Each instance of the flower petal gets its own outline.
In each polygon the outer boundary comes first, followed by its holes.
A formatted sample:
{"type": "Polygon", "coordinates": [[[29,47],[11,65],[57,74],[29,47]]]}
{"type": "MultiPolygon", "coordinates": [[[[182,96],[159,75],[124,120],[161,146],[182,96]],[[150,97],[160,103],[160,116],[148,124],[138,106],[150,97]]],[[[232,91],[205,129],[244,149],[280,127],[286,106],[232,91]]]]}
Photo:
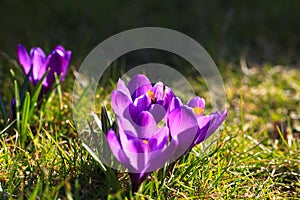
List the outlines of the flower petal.
{"type": "Polygon", "coordinates": [[[123,80],[119,78],[117,85],[117,90],[121,91],[122,92],[128,96],[129,97],[131,97],[130,93],[123,80]]]}
{"type": "Polygon", "coordinates": [[[197,96],[193,98],[187,103],[188,106],[192,108],[199,107],[203,109],[205,108],[205,99],[201,98],[198,96],[197,96]]]}
{"type": "Polygon", "coordinates": [[[148,95],[144,94],[145,95],[142,95],[138,97],[134,100],[134,104],[139,110],[140,111],[144,111],[148,110],[148,109],[151,104],[151,99],[148,95]]]}
{"type": "Polygon", "coordinates": [[[32,48],[30,52],[32,59],[33,66],[32,73],[33,81],[34,81],[33,83],[35,86],[46,72],[46,56],[42,49],[38,47],[34,47],[36,48],[32,48]]]}
{"type": "Polygon", "coordinates": [[[136,116],[135,120],[131,119],[127,119],[122,117],[118,117],[118,123],[119,129],[122,128],[128,135],[130,134],[135,137],[138,138],[151,138],[159,129],[152,115],[147,111],[142,111],[136,116]]]}
{"type": "Polygon", "coordinates": [[[65,54],[63,58],[63,63],[61,72],[62,76],[60,80],[61,81],[63,81],[64,80],[67,73],[67,71],[70,61],[72,53],[71,51],[65,51],[65,54]]]}
{"type": "Polygon", "coordinates": [[[140,112],[140,110],[132,103],[130,103],[127,108],[126,107],[123,113],[123,116],[121,116],[128,120],[132,123],[136,123],[135,122],[137,119],[137,117],[140,112]]]}
{"type": "Polygon", "coordinates": [[[181,101],[178,97],[174,97],[171,102],[169,106],[169,110],[168,111],[169,113],[173,111],[175,108],[179,108],[183,105],[181,101]]]}
{"type": "Polygon", "coordinates": [[[162,105],[156,104],[152,104],[149,109],[150,114],[151,113],[155,120],[157,124],[164,118],[166,114],[166,110],[165,109],[162,105]]]}
{"type": "Polygon", "coordinates": [[[168,119],[168,124],[170,131],[172,137],[174,137],[179,134],[179,133],[188,129],[192,127],[197,126],[197,120],[191,110],[185,106],[180,106],[182,107],[176,108],[169,114],[168,119]]]}
{"type": "Polygon", "coordinates": [[[150,150],[150,147],[145,143],[143,139],[133,139],[131,140],[127,140],[129,141],[125,144],[124,148],[124,152],[125,150],[126,154],[131,153],[143,154],[147,154],[150,150]]]}
{"type": "Polygon", "coordinates": [[[149,139],[148,142],[151,152],[157,151],[158,150],[163,149],[167,142],[169,137],[169,131],[167,127],[162,127],[164,128],[159,129],[157,133],[153,134],[155,135],[149,139]]]}
{"type": "Polygon", "coordinates": [[[47,61],[46,69],[49,68],[50,68],[50,70],[47,76],[45,81],[43,83],[46,87],[50,89],[55,82],[55,74],[56,72],[57,76],[60,76],[62,72],[62,68],[63,62],[62,58],[58,52],[54,51],[48,56],[47,61]]]}
{"type": "Polygon", "coordinates": [[[65,53],[65,50],[63,46],[59,45],[55,47],[54,50],[56,52],[62,57],[64,57],[65,53]]]}
{"type": "Polygon", "coordinates": [[[142,171],[145,167],[145,163],[146,163],[148,159],[147,155],[148,147],[142,140],[137,138],[131,133],[122,129],[122,126],[119,126],[119,131],[118,133],[120,137],[120,142],[118,139],[116,135],[111,132],[108,133],[107,136],[110,148],[117,159],[117,160],[123,164],[128,168],[130,172],[138,173],[142,171]]]}
{"type": "Polygon", "coordinates": [[[193,126],[195,127],[193,127],[186,129],[179,133],[174,137],[171,139],[178,141],[178,145],[172,159],[172,161],[175,161],[182,156],[188,152],[193,146],[195,139],[197,135],[197,127],[193,126]]]}
{"type": "Polygon", "coordinates": [[[193,111],[189,108],[185,106],[180,106],[182,107],[176,108],[169,114],[168,119],[168,124],[170,131],[171,137],[176,140],[178,140],[178,147],[175,154],[175,157],[178,157],[182,155],[187,151],[188,151],[190,147],[194,142],[197,135],[198,126],[196,117],[194,115],[193,111]]]}
{"type": "Polygon", "coordinates": [[[144,173],[153,171],[165,166],[166,163],[170,163],[174,161],[175,161],[174,154],[176,150],[178,147],[178,140],[171,140],[167,147],[165,148],[161,148],[156,151],[152,152],[150,152],[150,156],[149,161],[145,167],[145,170],[142,172],[144,173]]]}
{"type": "Polygon", "coordinates": [[[131,95],[133,101],[138,97],[144,94],[146,94],[146,92],[152,88],[151,82],[149,80],[146,76],[139,74],[137,74],[129,81],[128,86],[129,91],[131,95]]]}
{"type": "MultiPolygon", "coordinates": [[[[166,127],[161,129],[156,133],[154,137],[148,140],[144,139],[136,139],[128,140],[128,141],[125,147],[124,145],[124,150],[126,154],[130,161],[130,164],[132,167],[130,171],[132,172],[139,173],[149,172],[149,166],[151,165],[157,167],[161,167],[164,163],[168,161],[171,155],[171,149],[166,150],[164,147],[168,139],[168,130],[166,127]],[[157,164],[159,163],[154,164],[151,162],[155,161],[159,161],[160,165],[157,164]],[[164,154],[163,155],[160,153],[164,152],[164,154]]],[[[153,169],[152,167],[152,171],[158,168],[153,169]]],[[[173,148],[172,153],[174,150],[173,148]]]]}
{"type": "Polygon", "coordinates": [[[227,111],[225,110],[223,110],[221,114],[218,112],[216,112],[206,116],[197,118],[198,123],[199,127],[197,137],[195,141],[195,145],[200,143],[212,135],[224,121],[227,115],[227,111]]]}
{"type": "Polygon", "coordinates": [[[128,140],[128,141],[124,147],[124,151],[130,162],[131,169],[129,170],[139,174],[140,172],[144,171],[147,161],[148,163],[149,157],[149,153],[148,155],[149,150],[150,150],[148,145],[143,142],[143,140],[139,139],[135,139],[131,140],[128,140]]]}
{"type": "Polygon", "coordinates": [[[138,116],[135,122],[135,127],[136,131],[138,134],[140,138],[149,138],[153,136],[158,130],[158,127],[154,118],[148,111],[142,111],[138,116]]]}
{"type": "MultiPolygon", "coordinates": [[[[167,106],[171,103],[171,102],[173,98],[174,96],[175,98],[175,94],[174,94],[172,89],[166,86],[165,85],[164,91],[165,95],[164,96],[164,104],[162,105],[167,106]]],[[[165,108],[167,108],[166,106],[165,108]]]]}
{"type": "Polygon", "coordinates": [[[50,70],[48,76],[47,74],[46,81],[42,84],[49,88],[53,87],[52,86],[55,82],[55,74],[56,72],[57,76],[61,76],[60,81],[60,82],[63,81],[66,75],[68,66],[70,61],[71,55],[71,51],[65,51],[65,49],[61,46],[57,46],[48,57],[47,60],[47,62],[46,71],[48,67],[50,70]]]}
{"type": "Polygon", "coordinates": [[[20,63],[22,67],[25,74],[27,75],[29,72],[32,64],[31,59],[29,56],[29,55],[26,49],[22,44],[18,44],[18,50],[17,48],[18,58],[20,63]]]}
{"type": "Polygon", "coordinates": [[[154,94],[155,98],[158,100],[162,100],[164,97],[164,86],[162,82],[157,82],[153,87],[151,90],[154,94]]]}
{"type": "Polygon", "coordinates": [[[195,96],[197,97],[192,98],[187,104],[188,107],[195,108],[199,108],[203,109],[201,111],[203,112],[201,112],[196,115],[197,117],[201,117],[203,113],[205,106],[205,101],[204,99],[199,97],[200,96],[195,96]]]}
{"type": "Polygon", "coordinates": [[[110,148],[113,154],[118,161],[123,164],[127,167],[129,167],[129,160],[123,150],[117,137],[115,132],[111,129],[111,131],[110,129],[106,135],[107,141],[110,148]]]}
{"type": "Polygon", "coordinates": [[[132,103],[128,96],[122,92],[114,90],[112,93],[111,101],[111,105],[113,109],[113,110],[117,116],[123,116],[125,109],[132,103]]]}

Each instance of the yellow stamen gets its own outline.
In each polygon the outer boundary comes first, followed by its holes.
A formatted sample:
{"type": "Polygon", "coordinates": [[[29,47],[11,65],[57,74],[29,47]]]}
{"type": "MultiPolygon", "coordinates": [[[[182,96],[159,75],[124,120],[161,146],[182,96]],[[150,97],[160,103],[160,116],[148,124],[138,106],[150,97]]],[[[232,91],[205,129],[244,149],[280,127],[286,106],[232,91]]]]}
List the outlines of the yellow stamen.
{"type": "Polygon", "coordinates": [[[148,141],[144,139],[142,142],[147,145],[148,145],[149,142],[148,141]]]}
{"type": "Polygon", "coordinates": [[[203,111],[204,110],[200,107],[196,107],[192,109],[194,110],[192,111],[196,114],[194,115],[200,115],[203,111]]]}
{"type": "Polygon", "coordinates": [[[152,103],[155,103],[156,99],[153,92],[149,90],[148,89],[147,93],[151,99],[152,103]]]}
{"type": "Polygon", "coordinates": [[[154,94],[152,91],[148,90],[147,92],[151,99],[156,97],[153,96],[155,95],[154,94]]]}

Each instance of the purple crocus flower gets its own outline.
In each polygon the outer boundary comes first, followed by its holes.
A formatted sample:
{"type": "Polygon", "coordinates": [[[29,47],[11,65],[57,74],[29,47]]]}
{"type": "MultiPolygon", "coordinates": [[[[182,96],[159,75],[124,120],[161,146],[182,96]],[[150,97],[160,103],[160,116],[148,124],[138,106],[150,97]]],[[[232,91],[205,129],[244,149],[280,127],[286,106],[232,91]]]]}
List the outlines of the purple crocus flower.
{"type": "Polygon", "coordinates": [[[128,168],[130,172],[130,176],[132,181],[133,191],[136,191],[141,182],[148,176],[150,172],[160,167],[167,162],[177,146],[177,140],[168,141],[169,137],[169,130],[167,126],[159,127],[158,123],[164,119],[167,113],[169,105],[174,95],[171,89],[159,82],[152,87],[151,83],[144,75],[137,75],[128,83],[128,87],[120,78],[117,85],[117,90],[113,91],[111,100],[113,109],[118,118],[117,120],[118,126],[118,135],[111,129],[107,134],[107,139],[110,147],[116,159],[128,168]]]}
{"type": "Polygon", "coordinates": [[[35,85],[38,83],[46,72],[49,67],[50,71],[43,81],[42,86],[42,94],[47,93],[51,88],[55,82],[55,72],[58,76],[62,75],[60,81],[63,81],[66,75],[71,56],[71,51],[67,51],[60,45],[56,47],[50,54],[51,55],[46,56],[43,50],[39,47],[35,47],[31,49],[29,54],[23,45],[19,43],[18,48],[18,55],[19,61],[22,67],[25,74],[28,75],[29,73],[29,79],[32,84],[35,85]]]}
{"type": "Polygon", "coordinates": [[[180,99],[174,95],[173,91],[159,82],[152,86],[151,82],[143,75],[138,74],[131,79],[127,86],[120,78],[117,84],[117,89],[113,91],[111,101],[112,107],[117,117],[118,131],[117,135],[113,129],[109,130],[107,134],[107,140],[114,157],[128,169],[132,182],[132,188],[133,192],[137,191],[138,187],[151,171],[161,168],[165,164],[174,161],[180,157],[194,146],[198,144],[211,135],[220,125],[224,120],[227,114],[225,110],[220,114],[217,112],[207,116],[202,116],[205,104],[204,99],[197,97],[190,100],[187,105],[183,105],[180,99]]]}

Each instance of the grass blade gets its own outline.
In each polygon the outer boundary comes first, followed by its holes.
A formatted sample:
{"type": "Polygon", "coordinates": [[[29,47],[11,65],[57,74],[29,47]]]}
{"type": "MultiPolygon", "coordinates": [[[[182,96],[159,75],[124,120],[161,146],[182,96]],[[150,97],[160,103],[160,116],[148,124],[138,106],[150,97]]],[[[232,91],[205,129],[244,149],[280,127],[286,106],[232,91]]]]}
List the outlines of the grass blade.
{"type": "Polygon", "coordinates": [[[61,74],[59,77],[56,72],[55,74],[54,72],[55,80],[57,86],[56,89],[57,87],[58,97],[59,95],[60,109],[64,108],[63,107],[62,97],[61,86],[60,81],[61,77],[61,74]]]}
{"type": "Polygon", "coordinates": [[[19,90],[18,85],[16,80],[14,80],[14,84],[15,98],[16,113],[17,127],[18,132],[20,133],[21,128],[20,127],[21,122],[20,120],[20,116],[21,104],[19,90]]]}
{"type": "Polygon", "coordinates": [[[84,143],[82,143],[82,145],[89,153],[99,164],[102,169],[103,172],[106,172],[107,170],[103,163],[102,162],[98,157],[93,151],[93,150],[90,149],[89,146],[84,143]]]}
{"type": "Polygon", "coordinates": [[[21,126],[21,142],[23,145],[26,139],[27,133],[26,129],[27,131],[27,125],[29,117],[30,105],[30,95],[28,91],[26,94],[25,100],[24,98],[22,113],[21,126]]]}
{"type": "Polygon", "coordinates": [[[37,197],[40,187],[41,183],[39,178],[36,185],[36,186],[33,191],[29,198],[29,200],[33,200],[37,199],[37,197]]]}
{"type": "Polygon", "coordinates": [[[0,136],[7,130],[15,123],[15,120],[13,121],[9,124],[0,132],[0,136]]]}

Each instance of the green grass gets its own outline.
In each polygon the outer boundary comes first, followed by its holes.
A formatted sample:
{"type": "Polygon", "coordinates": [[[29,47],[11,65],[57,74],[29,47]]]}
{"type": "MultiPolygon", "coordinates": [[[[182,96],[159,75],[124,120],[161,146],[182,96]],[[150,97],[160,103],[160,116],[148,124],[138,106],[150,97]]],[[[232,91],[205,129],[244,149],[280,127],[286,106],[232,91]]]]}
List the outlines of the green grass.
{"type": "MultiPolygon", "coordinates": [[[[116,0],[99,2],[95,0],[86,1],[49,1],[45,4],[34,0],[28,1],[0,1],[0,23],[2,27],[0,34],[0,108],[0,199],[122,199],[126,198],[143,199],[239,199],[249,198],[274,199],[300,198],[300,181],[299,140],[300,120],[292,116],[300,115],[300,69],[267,65],[261,63],[274,63],[299,65],[299,1],[234,1],[225,2],[213,1],[163,2],[158,0],[140,3],[134,0],[130,3],[116,0]],[[228,116],[220,132],[220,138],[209,154],[203,155],[199,149],[195,148],[188,155],[174,165],[173,170],[154,171],[134,197],[128,192],[130,181],[127,173],[117,173],[121,188],[108,177],[101,167],[83,147],[72,117],[71,97],[74,77],[70,69],[66,80],[37,113],[35,89],[30,87],[30,96],[22,86],[24,77],[21,68],[15,59],[17,43],[24,43],[26,47],[39,46],[49,52],[56,44],[63,44],[67,49],[71,49],[73,69],[79,67],[85,55],[101,41],[121,31],[144,26],[155,26],[174,29],[190,36],[202,44],[220,65],[220,70],[226,87],[228,116]],[[9,103],[17,90],[26,98],[24,107],[18,111],[18,121],[6,122],[10,116],[9,103]],[[274,121],[286,122],[288,133],[294,137],[291,145],[280,135],[277,146],[272,135],[276,131],[273,126],[274,121]],[[242,72],[238,62],[241,57],[259,65],[242,72]]],[[[199,96],[204,96],[208,103],[207,115],[211,109],[209,95],[202,78],[189,71],[179,62],[173,64],[185,73],[199,96]]],[[[109,103],[110,81],[107,77],[102,82],[106,86],[98,89],[97,103],[105,102],[109,103]]],[[[109,77],[117,78],[116,71],[107,71],[109,77]]],[[[163,59],[169,55],[161,54],[163,59]]],[[[97,115],[101,110],[96,110],[97,115]]]]}
{"type": "MultiPolygon", "coordinates": [[[[120,187],[111,183],[100,166],[83,147],[73,123],[71,105],[71,89],[73,76],[70,72],[68,78],[62,86],[62,96],[60,100],[58,92],[52,94],[51,98],[41,110],[33,115],[31,120],[21,118],[20,131],[13,125],[5,130],[7,126],[2,118],[0,141],[0,180],[1,186],[0,199],[125,199],[223,199],[258,198],[264,199],[291,198],[300,198],[300,165],[299,156],[300,150],[298,126],[299,120],[291,117],[293,113],[300,113],[299,101],[300,97],[300,70],[286,67],[263,66],[250,69],[250,73],[246,75],[236,66],[228,64],[222,67],[222,74],[226,88],[228,116],[220,131],[220,137],[208,154],[202,154],[200,148],[195,148],[186,156],[175,164],[173,170],[163,169],[152,173],[142,185],[137,194],[133,196],[129,191],[130,185],[129,176],[125,173],[117,173],[117,177],[120,183],[120,187]],[[274,131],[271,124],[275,121],[287,122],[287,133],[293,135],[291,146],[283,137],[279,137],[279,142],[276,148],[271,136],[274,131]],[[26,133],[26,141],[19,142],[22,133],[26,133]]],[[[204,96],[209,101],[209,94],[201,85],[201,79],[190,76],[191,82],[199,95],[204,96]]],[[[100,87],[99,100],[107,99],[109,94],[100,87]]],[[[9,89],[4,87],[3,94],[7,94],[14,86],[9,89]]]]}

